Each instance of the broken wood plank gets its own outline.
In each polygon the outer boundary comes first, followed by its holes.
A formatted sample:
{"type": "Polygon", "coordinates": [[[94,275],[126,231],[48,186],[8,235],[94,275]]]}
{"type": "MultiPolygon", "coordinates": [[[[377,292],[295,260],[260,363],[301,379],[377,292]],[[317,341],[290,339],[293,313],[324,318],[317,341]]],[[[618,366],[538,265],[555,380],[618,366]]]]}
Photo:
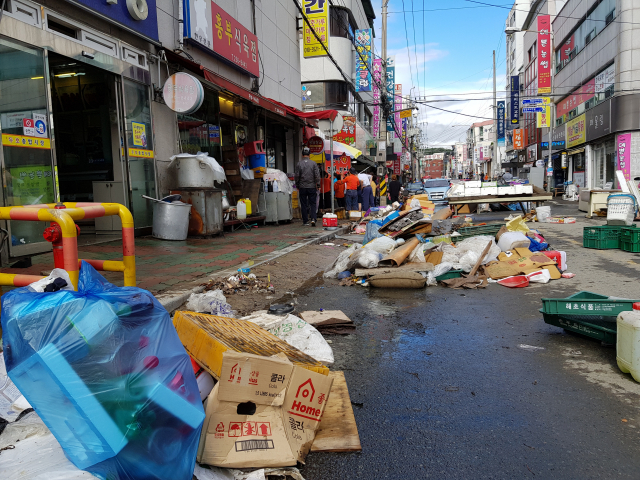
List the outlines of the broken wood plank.
{"type": "Polygon", "coordinates": [[[344,374],[342,371],[330,371],[329,376],[333,378],[333,383],[326,407],[311,448],[311,452],[327,451],[332,452],[362,451],[357,427],[344,374]]]}

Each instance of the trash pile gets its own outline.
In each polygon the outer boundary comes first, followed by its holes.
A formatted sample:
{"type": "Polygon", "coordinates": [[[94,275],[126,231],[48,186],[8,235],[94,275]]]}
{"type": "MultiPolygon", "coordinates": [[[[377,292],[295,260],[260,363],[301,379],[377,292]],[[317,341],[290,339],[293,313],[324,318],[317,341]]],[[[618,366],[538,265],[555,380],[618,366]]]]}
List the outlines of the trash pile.
{"type": "Polygon", "coordinates": [[[553,250],[539,231],[529,228],[527,223],[537,219],[544,222],[551,220],[549,207],[539,207],[538,211],[525,215],[511,215],[503,222],[473,224],[473,217],[461,216],[451,218],[451,210],[445,208],[435,212],[425,195],[416,195],[406,204],[389,206],[368,211],[364,218],[354,226],[353,231],[365,234],[362,244],[353,244],[339,255],[332,265],[325,271],[324,277],[339,279],[342,285],[357,285],[381,288],[422,288],[440,283],[445,287],[470,289],[485,288],[492,282],[509,287],[524,287],[532,283],[542,283],[561,278],[572,278],[573,274],[567,272],[566,253],[553,250]]]}
{"type": "Polygon", "coordinates": [[[239,271],[237,275],[231,276],[225,280],[212,280],[204,286],[205,291],[216,290],[220,290],[225,295],[231,295],[239,293],[275,293],[275,287],[270,281],[269,277],[265,280],[257,277],[252,273],[247,274],[239,271]]]}
{"type": "MultiPolygon", "coordinates": [[[[2,297],[2,355],[0,359],[0,471],[9,479],[105,478],[117,480],[196,480],[289,478],[304,480],[296,466],[311,451],[357,451],[362,450],[343,372],[329,370],[334,361],[332,349],[322,333],[343,333],[356,327],[341,311],[305,312],[296,317],[292,305],[279,305],[240,319],[203,312],[232,312],[221,289],[210,289],[189,298],[186,311],[177,311],[172,318],[150,293],[134,287],[116,288],[83,261],[77,293],[61,274],[47,279],[40,285],[15,289],[2,297]]],[[[248,288],[265,286],[246,275],[248,288]]]]}

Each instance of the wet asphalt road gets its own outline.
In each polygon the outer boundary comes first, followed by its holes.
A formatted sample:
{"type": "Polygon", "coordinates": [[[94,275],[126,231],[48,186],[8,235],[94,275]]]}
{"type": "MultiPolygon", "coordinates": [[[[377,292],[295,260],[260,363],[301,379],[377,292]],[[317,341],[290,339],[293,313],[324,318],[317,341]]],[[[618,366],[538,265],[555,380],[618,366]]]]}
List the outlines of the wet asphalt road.
{"type": "Polygon", "coordinates": [[[553,283],[512,290],[491,284],[486,291],[462,291],[436,287],[412,291],[340,287],[334,280],[318,281],[298,297],[298,309],[341,309],[357,323],[356,335],[330,337],[336,360],[334,367],[345,371],[362,445],[362,453],[310,453],[302,472],[306,480],[347,479],[480,479],[550,478],[575,479],[600,478],[640,478],[640,441],[638,437],[640,390],[630,377],[619,372],[615,362],[615,349],[545,324],[539,311],[541,297],[563,297],[575,292],[569,284],[553,283]],[[519,346],[543,347],[535,350],[519,346]]]}

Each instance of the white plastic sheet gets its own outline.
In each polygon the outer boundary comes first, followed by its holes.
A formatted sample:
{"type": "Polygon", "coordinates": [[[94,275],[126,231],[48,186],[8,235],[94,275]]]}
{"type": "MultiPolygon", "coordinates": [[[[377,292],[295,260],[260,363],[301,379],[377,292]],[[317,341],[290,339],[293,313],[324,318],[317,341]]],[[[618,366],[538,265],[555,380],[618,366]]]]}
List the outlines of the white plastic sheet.
{"type": "Polygon", "coordinates": [[[206,313],[228,317],[236,317],[230,305],[227,302],[225,297],[221,290],[217,289],[201,293],[192,293],[188,298],[185,308],[190,311],[202,313],[206,313]]]}
{"type": "Polygon", "coordinates": [[[198,152],[196,155],[185,153],[180,154],[170,157],[171,163],[170,161],[169,168],[173,165],[176,159],[185,158],[190,158],[195,157],[201,162],[205,164],[212,170],[215,181],[221,183],[226,180],[226,176],[224,168],[220,166],[218,162],[214,158],[209,156],[203,152],[198,152]]]}
{"type": "Polygon", "coordinates": [[[267,314],[267,311],[258,311],[242,319],[256,324],[320,362],[329,365],[333,364],[334,358],[332,350],[330,346],[317,329],[300,318],[291,314],[284,316],[267,314]]]}
{"type": "Polygon", "coordinates": [[[291,182],[286,174],[280,170],[271,168],[266,168],[266,174],[274,175],[276,180],[278,183],[278,187],[279,191],[284,193],[291,194],[293,193],[293,186],[291,182]]]}
{"type": "Polygon", "coordinates": [[[357,250],[361,248],[362,245],[354,244],[339,255],[330,268],[322,275],[326,278],[337,278],[338,274],[346,270],[349,264],[350,256],[357,250]]]}
{"type": "Polygon", "coordinates": [[[371,250],[381,254],[385,255],[391,252],[397,245],[396,241],[390,238],[385,236],[381,236],[372,240],[363,247],[365,249],[371,250]]]}
{"type": "Polygon", "coordinates": [[[44,293],[44,288],[58,278],[64,279],[67,283],[66,287],[62,287],[62,290],[66,290],[73,291],[73,285],[70,278],[68,274],[64,269],[54,268],[48,276],[31,284],[27,287],[36,292],[44,293]]]}

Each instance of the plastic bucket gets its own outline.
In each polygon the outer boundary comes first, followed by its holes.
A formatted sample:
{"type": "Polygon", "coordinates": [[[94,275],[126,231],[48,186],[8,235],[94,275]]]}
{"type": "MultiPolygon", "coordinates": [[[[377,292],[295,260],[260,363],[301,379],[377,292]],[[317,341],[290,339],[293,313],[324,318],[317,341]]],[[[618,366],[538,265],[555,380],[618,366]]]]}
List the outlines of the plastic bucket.
{"type": "Polygon", "coordinates": [[[152,233],[153,237],[166,240],[184,241],[188,235],[189,219],[190,215],[191,205],[181,202],[170,203],[159,201],[154,201],[153,214],[153,222],[152,233]]]}

